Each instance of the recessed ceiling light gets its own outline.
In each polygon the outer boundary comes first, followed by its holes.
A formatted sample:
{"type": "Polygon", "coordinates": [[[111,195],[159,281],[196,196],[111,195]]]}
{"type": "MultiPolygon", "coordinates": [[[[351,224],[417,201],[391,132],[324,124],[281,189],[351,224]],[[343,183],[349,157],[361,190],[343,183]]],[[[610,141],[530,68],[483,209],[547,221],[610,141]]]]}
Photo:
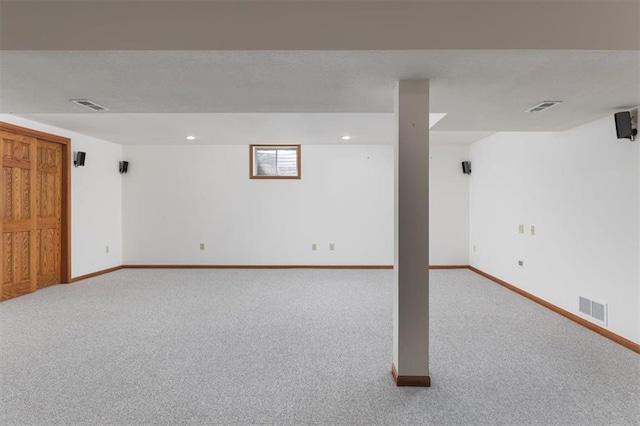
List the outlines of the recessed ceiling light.
{"type": "Polygon", "coordinates": [[[186,136],[186,139],[189,140],[194,140],[197,138],[194,136],[186,136]]]}
{"type": "Polygon", "coordinates": [[[340,138],[343,140],[350,140],[351,138],[352,137],[348,135],[344,135],[340,138]]]}

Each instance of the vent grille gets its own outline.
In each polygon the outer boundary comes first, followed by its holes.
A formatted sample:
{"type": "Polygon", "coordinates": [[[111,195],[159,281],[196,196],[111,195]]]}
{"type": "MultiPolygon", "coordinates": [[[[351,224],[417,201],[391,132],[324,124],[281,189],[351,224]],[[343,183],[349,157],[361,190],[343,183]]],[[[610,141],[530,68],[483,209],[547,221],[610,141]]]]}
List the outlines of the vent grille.
{"type": "Polygon", "coordinates": [[[592,317],[602,322],[605,322],[606,316],[606,308],[604,304],[602,304],[592,301],[592,317]]]}
{"type": "Polygon", "coordinates": [[[525,112],[539,112],[544,111],[562,102],[563,101],[544,101],[526,110],[525,112]]]}
{"type": "Polygon", "coordinates": [[[70,102],[75,103],[75,104],[92,110],[97,112],[108,111],[108,108],[107,108],[87,99],[71,99],[70,102]]]}
{"type": "Polygon", "coordinates": [[[586,315],[591,316],[591,302],[590,300],[583,297],[579,297],[579,312],[580,312],[586,315]]]}
{"type": "Polygon", "coordinates": [[[602,303],[588,299],[584,297],[580,296],[579,299],[579,312],[583,314],[593,320],[602,324],[606,326],[608,321],[608,306],[606,303],[602,303]]]}

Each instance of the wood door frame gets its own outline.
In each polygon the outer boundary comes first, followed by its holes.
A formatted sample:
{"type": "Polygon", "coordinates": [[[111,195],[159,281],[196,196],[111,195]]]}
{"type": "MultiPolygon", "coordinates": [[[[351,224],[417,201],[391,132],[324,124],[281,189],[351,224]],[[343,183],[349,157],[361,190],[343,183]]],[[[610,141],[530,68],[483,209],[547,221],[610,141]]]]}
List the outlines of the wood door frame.
{"type": "Polygon", "coordinates": [[[61,224],[61,283],[72,283],[71,274],[71,139],[64,137],[43,132],[15,125],[0,121],[0,130],[59,144],[62,145],[62,171],[61,194],[62,202],[61,209],[62,213],[61,224]]]}

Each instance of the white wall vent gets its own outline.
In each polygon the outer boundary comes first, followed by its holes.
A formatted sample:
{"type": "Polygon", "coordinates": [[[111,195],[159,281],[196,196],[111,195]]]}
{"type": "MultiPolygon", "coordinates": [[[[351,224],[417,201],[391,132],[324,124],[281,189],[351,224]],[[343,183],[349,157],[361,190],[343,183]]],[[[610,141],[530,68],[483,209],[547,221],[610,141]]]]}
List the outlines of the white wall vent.
{"type": "Polygon", "coordinates": [[[609,325],[608,324],[608,306],[607,304],[588,299],[584,297],[580,296],[579,299],[579,312],[588,317],[592,320],[605,326],[609,325]]]}
{"type": "Polygon", "coordinates": [[[98,112],[106,111],[109,109],[107,108],[87,99],[72,99],[69,101],[78,105],[98,112]]]}
{"type": "Polygon", "coordinates": [[[544,101],[526,110],[525,112],[540,112],[548,109],[562,102],[563,101],[544,101]]]}

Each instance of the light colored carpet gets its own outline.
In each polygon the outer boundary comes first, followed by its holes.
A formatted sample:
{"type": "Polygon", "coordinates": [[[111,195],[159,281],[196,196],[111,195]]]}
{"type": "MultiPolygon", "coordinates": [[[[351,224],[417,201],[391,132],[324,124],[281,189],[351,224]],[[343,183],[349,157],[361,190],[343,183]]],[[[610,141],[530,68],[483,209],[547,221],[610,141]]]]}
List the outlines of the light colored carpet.
{"type": "Polygon", "coordinates": [[[0,304],[1,424],[349,424],[435,424],[439,425],[496,424],[576,425],[640,424],[640,356],[467,270],[431,272],[431,388],[395,388],[390,375],[392,347],[392,271],[279,270],[124,270],[71,285],[59,285],[0,304]]]}

